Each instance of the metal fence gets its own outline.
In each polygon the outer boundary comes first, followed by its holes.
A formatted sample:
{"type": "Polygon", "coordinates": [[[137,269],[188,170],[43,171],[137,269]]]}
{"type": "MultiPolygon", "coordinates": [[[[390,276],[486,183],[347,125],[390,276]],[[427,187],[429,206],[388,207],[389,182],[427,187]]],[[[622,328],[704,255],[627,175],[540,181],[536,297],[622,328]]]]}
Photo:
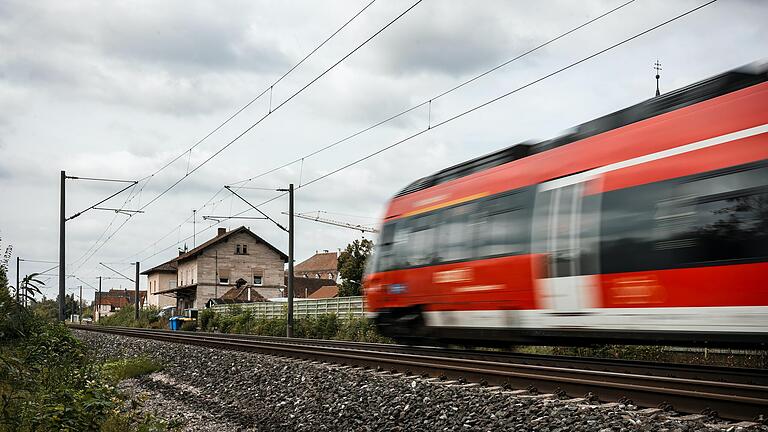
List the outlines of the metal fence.
{"type": "MultiPolygon", "coordinates": [[[[323,299],[294,300],[294,317],[311,317],[326,314],[334,313],[340,318],[344,319],[350,317],[359,317],[364,316],[365,308],[364,298],[360,296],[346,297],[323,299]]],[[[257,302],[255,303],[249,303],[218,305],[214,305],[211,309],[218,313],[231,313],[238,310],[244,311],[249,310],[258,318],[267,318],[284,317],[287,313],[287,302],[257,302]]]]}

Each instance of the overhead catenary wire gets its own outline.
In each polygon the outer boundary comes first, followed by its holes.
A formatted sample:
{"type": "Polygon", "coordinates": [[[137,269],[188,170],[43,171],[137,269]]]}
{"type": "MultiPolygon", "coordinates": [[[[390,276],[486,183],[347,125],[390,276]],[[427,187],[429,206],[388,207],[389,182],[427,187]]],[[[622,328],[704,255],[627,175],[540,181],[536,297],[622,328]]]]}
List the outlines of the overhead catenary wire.
{"type": "MultiPolygon", "coordinates": [[[[253,177],[229,183],[236,189],[251,189],[250,187],[238,186],[252,181],[285,168],[298,162],[302,163],[301,173],[305,160],[332,148],[416,110],[471,83],[531,54],[603,18],[616,12],[634,2],[636,0],[629,0],[562,33],[477,75],[458,84],[422,102],[388,117],[305,155],[260,173],[253,177]]],[[[137,256],[155,246],[161,241],[166,238],[186,223],[189,217],[165,235],[140,251],[130,256],[137,256]]],[[[222,187],[197,210],[200,210],[211,203],[224,188],[222,187]]],[[[299,188],[303,185],[303,178],[300,177],[299,188]]],[[[214,205],[223,201],[228,197],[216,201],[214,205]]]]}
{"type": "Polygon", "coordinates": [[[373,157],[421,135],[476,111],[505,98],[522,90],[563,72],[600,55],[616,48],[642,36],[668,24],[686,16],[718,1],[719,0],[711,0],[707,2],[643,31],[610,46],[580,59],[552,72],[503,94],[480,104],[433,125],[429,128],[422,130],[356,160],[331,171],[303,184],[302,188],[310,185],[373,157]]]}
{"type": "Polygon", "coordinates": [[[539,50],[623,8],[637,0],[629,0],[619,5],[540,44],[493,67],[458,84],[432,97],[386,118],[343,138],[323,147],[291,161],[250,178],[230,183],[232,185],[236,185],[254,180],[318,154],[345,142],[382,125],[390,122],[402,116],[425,106],[431,106],[432,102],[466,86],[473,82],[494,72],[539,50]]]}
{"type": "MultiPolygon", "coordinates": [[[[660,23],[610,46],[580,59],[554,71],[503,94],[453,116],[434,125],[430,128],[424,129],[345,165],[303,184],[301,188],[305,187],[317,182],[397,146],[421,135],[494,103],[533,85],[559,74],[589,60],[614,49],[666,25],[680,19],[714,3],[719,0],[711,0],[707,2],[660,23]]],[[[286,192],[256,205],[257,208],[286,195],[286,192]]],[[[233,216],[239,216],[251,210],[247,209],[233,216]]],[[[202,232],[216,225],[214,224],[200,231],[202,232]]],[[[171,245],[166,250],[176,245],[171,245]]]]}
{"type": "MultiPolygon", "coordinates": [[[[236,137],[192,169],[188,169],[186,174],[156,196],[141,206],[138,210],[143,210],[163,196],[177,185],[211,160],[247,133],[267,117],[301,93],[364,46],[405,15],[423,0],[418,0],[403,12],[393,19],[367,39],[288,98],[236,137]]],[[[286,77],[315,53],[372,5],[376,0],[371,0],[360,10],[319,44],[266,89],[238,110],[191,147],[180,154],[175,158],[151,174],[139,180],[144,182],[139,192],[140,193],[153,177],[192,150],[220,129],[249,106],[286,77]]],[[[96,247],[96,252],[113,237],[116,232],[120,231],[129,219],[126,219],[104,241],[101,246],[96,247]]]]}
{"type": "Polygon", "coordinates": [[[270,91],[270,98],[273,87],[279,83],[301,65],[358,17],[373,4],[377,0],[372,0],[339,27],[296,63],[267,87],[228,117],[221,123],[187,149],[152,173],[140,180],[149,179],[168,167],[188,153],[189,153],[218,131],[255,102],[270,91]]]}
{"type": "Polygon", "coordinates": [[[169,186],[149,201],[142,206],[139,210],[143,210],[163,196],[190,175],[195,172],[243,137],[270,116],[303,92],[348,58],[354,54],[376,37],[404,16],[424,0],[418,0],[389,22],[342,57],[288,97],[274,108],[265,114],[224,145],[209,156],[183,176],[169,186]]]}

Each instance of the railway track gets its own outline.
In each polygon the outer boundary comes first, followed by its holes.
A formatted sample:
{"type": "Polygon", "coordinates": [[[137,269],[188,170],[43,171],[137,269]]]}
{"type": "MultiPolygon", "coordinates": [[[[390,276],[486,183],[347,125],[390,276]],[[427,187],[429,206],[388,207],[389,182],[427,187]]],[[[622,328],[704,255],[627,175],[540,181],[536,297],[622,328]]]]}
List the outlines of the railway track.
{"type": "Polygon", "coordinates": [[[724,419],[753,420],[768,414],[768,371],[730,368],[552,356],[522,355],[495,352],[451,350],[441,348],[310,340],[209,333],[192,333],[157,330],[94,326],[72,326],[78,329],[223,349],[246,351],[348,365],[367,367],[449,379],[463,379],[469,381],[576,397],[591,393],[603,401],[628,401],[642,407],[670,407],[679,412],[716,414],[724,419]]]}

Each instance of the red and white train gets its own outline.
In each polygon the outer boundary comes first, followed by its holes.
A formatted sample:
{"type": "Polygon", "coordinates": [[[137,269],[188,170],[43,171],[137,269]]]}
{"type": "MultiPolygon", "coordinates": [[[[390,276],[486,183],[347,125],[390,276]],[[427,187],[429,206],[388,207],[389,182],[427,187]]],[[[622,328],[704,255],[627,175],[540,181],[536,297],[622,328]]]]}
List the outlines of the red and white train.
{"type": "Polygon", "coordinates": [[[389,202],[374,256],[370,261],[364,287],[368,310],[384,333],[396,338],[468,343],[583,343],[600,342],[698,344],[729,346],[764,346],[768,341],[768,69],[765,64],[753,64],[697,83],[578,126],[573,133],[537,144],[520,144],[440,171],[410,184],[389,202]]]}

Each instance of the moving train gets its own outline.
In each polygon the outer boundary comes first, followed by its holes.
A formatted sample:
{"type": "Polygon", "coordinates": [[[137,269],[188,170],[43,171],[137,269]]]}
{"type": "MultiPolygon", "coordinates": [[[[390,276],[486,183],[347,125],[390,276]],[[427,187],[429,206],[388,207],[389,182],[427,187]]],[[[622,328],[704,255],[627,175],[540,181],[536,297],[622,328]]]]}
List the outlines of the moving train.
{"type": "Polygon", "coordinates": [[[764,61],[733,70],[579,125],[567,134],[544,142],[519,144],[448,168],[409,184],[389,201],[377,245],[363,284],[369,313],[383,333],[400,340],[463,343],[472,345],[526,343],[577,344],[596,342],[765,347],[768,338],[768,66],[764,61]]]}

